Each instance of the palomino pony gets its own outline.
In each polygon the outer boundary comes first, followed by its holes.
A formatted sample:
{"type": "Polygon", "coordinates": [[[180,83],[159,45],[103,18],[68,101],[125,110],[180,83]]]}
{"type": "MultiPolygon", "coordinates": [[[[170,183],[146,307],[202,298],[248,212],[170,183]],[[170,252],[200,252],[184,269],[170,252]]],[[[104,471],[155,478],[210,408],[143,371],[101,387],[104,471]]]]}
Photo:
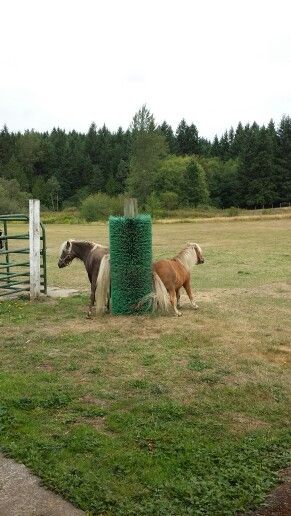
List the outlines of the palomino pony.
{"type": "MultiPolygon", "coordinates": [[[[180,297],[180,289],[184,287],[194,309],[198,308],[194,300],[193,293],[190,284],[190,272],[192,265],[205,263],[201,249],[197,243],[188,243],[186,247],[172,259],[165,259],[159,260],[153,263],[153,275],[154,291],[141,299],[137,306],[140,306],[151,300],[153,301],[153,309],[159,308],[163,311],[168,311],[170,307],[173,307],[175,314],[178,316],[182,315],[177,307],[180,297]]],[[[102,313],[105,311],[109,301],[110,289],[110,263],[109,256],[105,256],[101,263],[97,284],[96,303],[96,313],[102,313]]]]}
{"type": "Polygon", "coordinates": [[[92,312],[95,302],[95,296],[97,283],[97,279],[101,262],[104,257],[109,255],[109,249],[103,245],[88,241],[68,240],[63,243],[60,250],[60,256],[58,262],[58,267],[62,268],[67,266],[76,258],[83,262],[86,269],[91,286],[91,290],[90,303],[87,315],[88,318],[92,316],[92,312]]]}
{"type": "Polygon", "coordinates": [[[162,259],[154,262],[153,267],[153,271],[155,292],[154,299],[157,306],[167,311],[170,306],[172,306],[176,315],[181,317],[182,313],[178,310],[180,295],[180,290],[183,286],[194,309],[199,308],[195,302],[190,283],[190,273],[192,266],[204,263],[204,259],[202,255],[202,251],[198,244],[194,243],[188,243],[186,247],[182,250],[172,259],[162,259]]]}

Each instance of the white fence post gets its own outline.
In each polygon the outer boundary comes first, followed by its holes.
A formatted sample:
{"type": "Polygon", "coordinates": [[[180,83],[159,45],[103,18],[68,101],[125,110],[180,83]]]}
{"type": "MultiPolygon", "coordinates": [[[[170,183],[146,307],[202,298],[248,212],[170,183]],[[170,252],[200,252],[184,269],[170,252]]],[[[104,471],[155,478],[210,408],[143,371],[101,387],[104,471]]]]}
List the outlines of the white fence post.
{"type": "Polygon", "coordinates": [[[33,300],[38,299],[40,295],[40,200],[33,199],[29,201],[29,231],[30,253],[30,299],[33,300]]]}

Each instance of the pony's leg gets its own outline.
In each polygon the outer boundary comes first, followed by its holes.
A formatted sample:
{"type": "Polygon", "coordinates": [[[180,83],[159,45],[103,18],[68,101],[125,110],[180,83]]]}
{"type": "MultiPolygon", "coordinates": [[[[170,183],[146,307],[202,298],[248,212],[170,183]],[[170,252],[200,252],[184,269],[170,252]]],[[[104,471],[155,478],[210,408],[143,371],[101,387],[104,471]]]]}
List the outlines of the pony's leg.
{"type": "Polygon", "coordinates": [[[97,275],[95,272],[92,277],[91,286],[90,304],[88,310],[87,314],[87,318],[91,318],[93,313],[93,309],[95,302],[95,298],[97,283],[97,275]]]}
{"type": "Polygon", "coordinates": [[[180,301],[180,289],[177,289],[176,292],[177,304],[177,308],[181,308],[180,301]]]}
{"type": "Polygon", "coordinates": [[[189,298],[192,306],[194,309],[198,309],[198,306],[194,300],[193,292],[190,285],[190,278],[185,282],[184,287],[189,298]]]}
{"type": "Polygon", "coordinates": [[[170,290],[169,293],[170,301],[173,307],[174,311],[177,316],[181,316],[182,314],[177,308],[177,302],[176,291],[174,290],[170,290]]]}

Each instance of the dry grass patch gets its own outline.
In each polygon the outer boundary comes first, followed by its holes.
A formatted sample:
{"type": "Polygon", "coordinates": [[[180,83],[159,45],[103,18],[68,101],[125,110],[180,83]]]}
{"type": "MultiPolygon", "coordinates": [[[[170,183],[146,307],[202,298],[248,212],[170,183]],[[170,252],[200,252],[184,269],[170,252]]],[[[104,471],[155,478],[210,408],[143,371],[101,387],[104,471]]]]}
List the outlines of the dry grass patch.
{"type": "Polygon", "coordinates": [[[264,429],[270,428],[270,424],[260,419],[243,414],[234,412],[229,414],[230,422],[230,429],[234,434],[238,435],[264,429]]]}

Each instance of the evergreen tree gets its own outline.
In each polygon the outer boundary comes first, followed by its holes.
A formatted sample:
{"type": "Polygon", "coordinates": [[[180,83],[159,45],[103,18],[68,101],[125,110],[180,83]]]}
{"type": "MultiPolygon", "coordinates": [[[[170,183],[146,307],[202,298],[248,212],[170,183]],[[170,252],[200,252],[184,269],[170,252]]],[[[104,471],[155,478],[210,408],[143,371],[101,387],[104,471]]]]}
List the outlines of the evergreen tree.
{"type": "Polygon", "coordinates": [[[68,172],[67,162],[68,158],[68,138],[65,132],[59,128],[55,129],[54,127],[50,137],[51,149],[50,163],[51,161],[51,174],[53,174],[57,180],[60,187],[60,192],[59,194],[61,199],[67,199],[70,195],[68,172]]]}
{"type": "Polygon", "coordinates": [[[201,137],[199,137],[199,151],[200,155],[205,156],[211,156],[211,150],[212,146],[210,141],[208,139],[201,137]]]}
{"type": "Polygon", "coordinates": [[[249,206],[254,204],[271,206],[277,200],[277,194],[274,174],[275,166],[275,162],[273,150],[272,139],[267,129],[263,126],[257,133],[256,150],[256,154],[251,165],[251,169],[252,179],[249,191],[249,196],[247,200],[249,206]]]}
{"type": "Polygon", "coordinates": [[[111,138],[111,134],[107,127],[106,128],[105,123],[102,128],[98,130],[98,165],[103,174],[104,180],[103,182],[104,186],[102,190],[104,193],[106,190],[106,184],[110,176],[113,175],[112,164],[112,153],[111,138]]]}
{"type": "Polygon", "coordinates": [[[52,144],[50,139],[50,135],[47,133],[41,134],[37,133],[40,138],[40,151],[38,154],[38,159],[34,163],[34,175],[38,176],[42,176],[47,181],[52,174],[53,169],[51,161],[53,149],[52,148],[52,144]]]}
{"type": "Polygon", "coordinates": [[[89,188],[91,193],[105,192],[105,186],[106,186],[104,174],[98,165],[93,165],[92,170],[91,179],[89,184],[89,188]]]}
{"type": "Polygon", "coordinates": [[[92,172],[92,165],[90,159],[85,153],[84,146],[85,148],[85,142],[81,135],[74,131],[68,134],[68,142],[66,162],[66,198],[73,196],[77,191],[87,185],[90,180],[92,172]]]}
{"type": "Polygon", "coordinates": [[[208,204],[209,200],[209,192],[205,172],[201,165],[195,159],[191,159],[191,160],[187,167],[185,172],[184,183],[184,194],[186,203],[190,206],[194,206],[195,207],[199,204],[208,204]]]}
{"type": "Polygon", "coordinates": [[[117,132],[111,135],[111,147],[110,170],[110,174],[114,180],[119,193],[123,192],[125,187],[125,179],[128,174],[128,167],[130,151],[131,137],[129,131],[124,132],[120,126],[117,132]],[[123,177],[119,169],[121,163],[127,163],[127,171],[123,179],[121,185],[119,180],[123,177]]]}
{"type": "Polygon", "coordinates": [[[188,126],[184,118],[178,126],[176,133],[176,146],[178,155],[190,155],[199,153],[199,142],[198,131],[194,123],[188,126]]]}
{"type": "Polygon", "coordinates": [[[197,127],[192,123],[188,128],[186,132],[188,140],[188,150],[187,154],[189,155],[194,154],[199,154],[200,149],[199,148],[199,140],[197,127]]]}
{"type": "Polygon", "coordinates": [[[223,163],[222,175],[221,178],[219,195],[220,199],[220,206],[224,208],[225,207],[238,206],[239,202],[238,191],[238,158],[234,159],[230,158],[230,159],[223,163]]]}
{"type": "Polygon", "coordinates": [[[29,190],[29,186],[27,177],[24,171],[24,169],[21,163],[16,159],[15,155],[12,155],[8,162],[0,169],[0,174],[4,177],[8,179],[16,179],[22,191],[27,191],[29,190]]]}
{"type": "Polygon", "coordinates": [[[134,115],[133,120],[131,126],[131,130],[134,137],[138,134],[145,133],[147,133],[155,131],[156,127],[153,115],[152,115],[148,109],[145,104],[144,104],[138,112],[134,115]]]}
{"type": "Polygon", "coordinates": [[[239,123],[233,137],[232,142],[230,149],[230,156],[234,158],[238,157],[242,150],[244,144],[244,140],[245,132],[241,122],[239,122],[239,123]]]}
{"type": "Polygon", "coordinates": [[[128,178],[129,170],[129,164],[126,160],[121,159],[118,165],[116,177],[117,191],[118,194],[122,193],[125,191],[127,178],[128,178]]]}
{"type": "Polygon", "coordinates": [[[8,129],[6,125],[4,125],[3,128],[0,133],[0,168],[6,164],[11,158],[15,152],[15,143],[16,139],[14,135],[9,133],[8,129]]]}
{"type": "Polygon", "coordinates": [[[239,180],[239,196],[241,200],[241,204],[248,207],[263,206],[265,205],[270,206],[275,201],[277,196],[275,183],[273,175],[275,163],[272,142],[272,140],[265,127],[259,128],[258,124],[254,123],[251,127],[245,126],[244,143],[239,158],[238,178],[239,180]]]}
{"type": "Polygon", "coordinates": [[[32,131],[25,131],[25,133],[18,139],[16,147],[16,154],[17,160],[21,163],[29,184],[29,188],[33,187],[32,186],[35,173],[35,165],[41,158],[41,138],[36,132],[32,131]]]}
{"type": "Polygon", "coordinates": [[[97,133],[96,124],[92,123],[90,127],[86,136],[85,151],[87,155],[88,155],[90,159],[92,164],[94,165],[98,164],[99,153],[98,152],[99,148],[98,141],[98,137],[97,133]]]}
{"type": "Polygon", "coordinates": [[[183,180],[186,167],[194,154],[205,170],[212,203],[220,206],[239,205],[248,207],[286,203],[291,201],[291,118],[284,115],[277,129],[272,119],[266,127],[259,127],[257,123],[243,127],[240,121],[235,131],[232,127],[219,138],[216,135],[212,143],[200,137],[194,123],[188,126],[184,119],[179,124],[175,136],[170,125],[165,121],[157,128],[153,116],[144,105],[134,118],[130,130],[124,131],[121,127],[115,132],[110,132],[105,125],[98,130],[93,122],[85,135],[72,130],[69,134],[58,128],[49,133],[41,133],[27,130],[24,134],[9,132],[5,125],[0,132],[0,176],[6,179],[16,178],[21,188],[31,192],[52,207],[64,200],[77,203],[87,192],[123,193],[127,187],[133,195],[137,195],[143,205],[154,190],[159,195],[166,192],[170,199],[174,192],[181,202],[183,198],[183,180]],[[167,147],[172,154],[166,160],[167,147]],[[56,196],[54,185],[56,179],[58,186],[56,196]]]}
{"type": "Polygon", "coordinates": [[[291,197],[291,118],[288,116],[284,116],[281,120],[278,130],[278,137],[276,151],[276,180],[278,195],[278,201],[281,203],[290,203],[291,197]]]}
{"type": "Polygon", "coordinates": [[[248,206],[248,202],[250,198],[251,185],[252,175],[251,170],[251,166],[255,158],[256,152],[256,134],[251,129],[248,124],[243,131],[243,137],[241,141],[241,145],[239,155],[238,180],[238,192],[240,201],[238,206],[244,207],[248,206]]]}
{"type": "Polygon", "coordinates": [[[113,196],[117,195],[119,193],[118,190],[118,184],[116,180],[113,176],[113,174],[111,174],[107,180],[105,190],[108,195],[112,197],[113,196]]]}
{"type": "Polygon", "coordinates": [[[214,157],[220,157],[220,145],[219,140],[217,135],[215,135],[212,145],[211,152],[211,156],[214,157]]]}
{"type": "Polygon", "coordinates": [[[183,155],[187,154],[188,147],[187,146],[187,125],[185,119],[182,119],[182,120],[178,126],[176,132],[176,142],[177,154],[179,155],[183,155]]]}
{"type": "Polygon", "coordinates": [[[153,116],[145,106],[143,106],[134,117],[132,125],[132,148],[127,186],[129,192],[132,196],[137,197],[141,205],[144,206],[147,198],[153,191],[155,177],[157,172],[159,162],[161,158],[165,157],[167,150],[167,146],[165,138],[156,128],[153,116]]]}
{"type": "Polygon", "coordinates": [[[221,138],[219,144],[219,158],[220,156],[223,160],[227,160],[229,158],[230,154],[230,147],[228,133],[226,130],[225,132],[221,138]]]}
{"type": "Polygon", "coordinates": [[[232,147],[234,140],[235,135],[233,127],[231,127],[228,133],[229,150],[230,154],[231,153],[232,147]]]}
{"type": "Polygon", "coordinates": [[[165,138],[167,142],[170,154],[175,154],[176,150],[176,141],[174,133],[171,126],[166,123],[168,122],[164,121],[158,128],[161,132],[162,134],[165,138]]]}

